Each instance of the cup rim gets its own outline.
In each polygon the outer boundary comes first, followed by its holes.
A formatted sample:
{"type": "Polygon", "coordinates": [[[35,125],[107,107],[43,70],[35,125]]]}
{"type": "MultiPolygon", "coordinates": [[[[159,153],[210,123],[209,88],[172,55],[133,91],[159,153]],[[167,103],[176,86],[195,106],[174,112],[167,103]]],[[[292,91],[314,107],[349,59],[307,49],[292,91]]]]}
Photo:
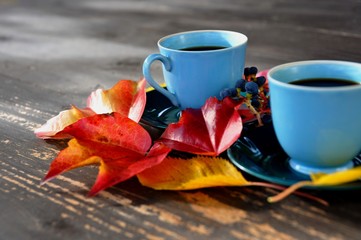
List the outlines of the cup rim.
{"type": "Polygon", "coordinates": [[[287,68],[295,66],[301,66],[317,64],[320,65],[331,65],[329,64],[338,65],[344,65],[353,66],[361,68],[361,63],[339,60],[307,60],[303,61],[299,61],[287,63],[275,66],[269,70],[267,74],[267,78],[269,82],[281,86],[286,87],[289,89],[313,91],[320,91],[324,92],[326,91],[330,92],[339,91],[348,91],[350,90],[361,89],[361,75],[360,78],[360,84],[356,85],[348,86],[324,87],[303,86],[299,85],[295,85],[280,81],[272,77],[273,74],[281,69],[287,68]]]}
{"type": "Polygon", "coordinates": [[[171,34],[163,37],[158,40],[157,45],[160,48],[175,52],[181,52],[191,54],[193,54],[201,52],[213,52],[226,51],[243,45],[247,43],[248,41],[248,37],[244,34],[239,32],[227,30],[220,30],[214,29],[212,30],[199,30],[185,31],[171,34]],[[175,36],[192,34],[197,33],[207,33],[207,32],[211,33],[214,32],[232,34],[241,36],[243,39],[242,43],[229,47],[228,47],[221,49],[212,50],[200,51],[184,51],[177,49],[166,47],[161,44],[165,41],[165,40],[175,36]]]}

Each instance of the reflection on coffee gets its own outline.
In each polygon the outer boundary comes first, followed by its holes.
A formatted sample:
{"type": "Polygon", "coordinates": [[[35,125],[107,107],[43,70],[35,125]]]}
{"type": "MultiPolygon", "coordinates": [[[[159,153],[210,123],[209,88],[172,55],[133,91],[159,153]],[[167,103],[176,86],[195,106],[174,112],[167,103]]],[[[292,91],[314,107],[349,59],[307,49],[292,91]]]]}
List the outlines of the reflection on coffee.
{"type": "Polygon", "coordinates": [[[343,79],[322,78],[311,78],[309,79],[304,79],[290,82],[290,84],[303,86],[316,87],[339,87],[344,86],[359,85],[360,83],[354,81],[343,79]]]}
{"type": "Polygon", "coordinates": [[[205,51],[218,50],[226,48],[227,47],[219,46],[196,46],[192,47],[189,47],[181,49],[179,50],[186,51],[205,51]]]}

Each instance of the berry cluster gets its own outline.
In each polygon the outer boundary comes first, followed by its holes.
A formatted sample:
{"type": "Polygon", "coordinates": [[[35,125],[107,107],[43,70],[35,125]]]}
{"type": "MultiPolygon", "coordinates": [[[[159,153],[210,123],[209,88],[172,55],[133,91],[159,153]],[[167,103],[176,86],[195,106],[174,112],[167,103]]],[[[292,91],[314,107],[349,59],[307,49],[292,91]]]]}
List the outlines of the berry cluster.
{"type": "MultiPolygon", "coordinates": [[[[253,67],[246,67],[244,70],[244,78],[237,81],[234,88],[228,88],[221,91],[220,94],[221,98],[230,97],[234,99],[239,99],[244,101],[247,106],[252,112],[252,113],[256,115],[259,120],[261,115],[259,114],[265,112],[269,112],[269,90],[268,85],[264,76],[257,76],[258,71],[257,67],[251,66],[253,67]]],[[[260,125],[262,125],[260,119],[259,121],[260,125]]]]}

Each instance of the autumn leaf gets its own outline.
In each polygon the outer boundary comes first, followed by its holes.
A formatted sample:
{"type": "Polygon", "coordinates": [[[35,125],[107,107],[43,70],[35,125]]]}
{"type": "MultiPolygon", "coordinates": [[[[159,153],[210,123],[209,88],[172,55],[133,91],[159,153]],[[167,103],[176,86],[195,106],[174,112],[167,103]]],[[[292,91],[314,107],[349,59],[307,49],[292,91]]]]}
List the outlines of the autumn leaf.
{"type": "Polygon", "coordinates": [[[99,89],[91,93],[87,100],[87,107],[88,107],[98,114],[116,112],[120,113],[124,115],[137,122],[139,121],[143,113],[145,106],[146,98],[146,94],[145,87],[146,83],[145,78],[137,82],[130,80],[121,80],[109,90],[103,90],[99,89]]]}
{"type": "Polygon", "coordinates": [[[102,190],[109,187],[128,179],[145,170],[161,163],[170,151],[171,149],[164,145],[160,143],[156,143],[150,150],[148,154],[142,156],[129,158],[121,158],[110,161],[105,160],[101,162],[98,176],[95,183],[89,193],[89,196],[93,196],[102,190]]]}
{"type": "Polygon", "coordinates": [[[34,131],[37,137],[45,139],[50,138],[58,139],[63,138],[68,138],[70,135],[56,134],[61,131],[66,127],[70,125],[82,118],[98,114],[117,112],[132,119],[137,122],[139,121],[144,111],[146,99],[145,85],[145,81],[143,78],[141,81],[137,82],[129,80],[121,80],[110,89],[108,90],[103,90],[99,89],[91,93],[87,100],[87,108],[82,109],[72,106],[71,109],[60,112],[58,115],[50,119],[42,126],[34,131]]]}
{"type": "Polygon", "coordinates": [[[311,178],[313,183],[317,185],[338,185],[347,183],[355,181],[361,179],[361,166],[359,166],[343,171],[336,172],[331,174],[319,173],[311,174],[311,178]]]}
{"type": "Polygon", "coordinates": [[[228,160],[220,158],[199,156],[195,156],[194,158],[186,159],[168,157],[159,164],[140,173],[137,176],[142,185],[159,190],[188,190],[208,187],[225,186],[243,186],[248,185],[248,182],[242,175],[228,160]]]}
{"type": "MultiPolygon", "coordinates": [[[[143,154],[150,148],[152,141],[148,132],[136,122],[121,114],[115,112],[111,114],[100,114],[81,119],[75,123],[65,128],[61,133],[69,134],[75,138],[84,142],[83,144],[89,143],[89,148],[93,148],[96,149],[96,145],[103,144],[110,147],[115,146],[124,148],[143,154]]],[[[100,148],[98,151],[103,152],[100,148]]],[[[106,152],[101,154],[107,154],[106,152]]]]}
{"type": "Polygon", "coordinates": [[[269,197],[268,202],[276,202],[281,200],[288,196],[298,189],[307,186],[332,186],[339,185],[356,181],[361,179],[361,165],[347,170],[327,174],[325,173],[314,173],[310,175],[312,181],[301,181],[294,184],[289,187],[282,192],[275,196],[269,197]]]}
{"type": "Polygon", "coordinates": [[[68,138],[71,136],[65,133],[61,134],[56,134],[65,128],[67,126],[68,126],[82,118],[94,115],[95,114],[92,110],[88,108],[84,109],[80,109],[74,106],[73,106],[68,110],[62,111],[56,116],[50,119],[43,125],[34,131],[35,135],[40,138],[46,139],[50,138],[57,139],[68,138]]]}
{"type": "Polygon", "coordinates": [[[78,143],[77,139],[71,139],[68,143],[68,147],[63,150],[59,152],[58,156],[53,160],[50,166],[49,170],[47,174],[44,178],[42,183],[50,180],[56,177],[56,176],[69,170],[84,166],[100,163],[100,158],[94,154],[94,152],[78,143]]]}
{"type": "Polygon", "coordinates": [[[182,111],[180,119],[177,123],[170,124],[160,138],[159,141],[173,149],[186,152],[197,154],[213,156],[217,156],[231,146],[240,136],[242,129],[242,120],[237,111],[238,105],[236,106],[233,101],[227,98],[222,101],[220,101],[213,97],[211,97],[206,102],[204,106],[200,109],[187,109],[182,111]]]}
{"type": "Polygon", "coordinates": [[[246,105],[247,104],[242,104],[238,110],[238,112],[242,119],[244,123],[252,121],[255,121],[256,119],[256,118],[255,114],[251,111],[250,110],[246,105]]]}
{"type": "MultiPolygon", "coordinates": [[[[67,134],[76,138],[71,140],[70,140],[66,149],[62,150],[52,163],[49,171],[44,180],[45,181],[54,177],[59,174],[74,168],[84,166],[83,161],[88,162],[88,158],[95,156],[107,159],[118,159],[120,154],[127,156],[132,155],[137,157],[140,155],[144,155],[151,145],[151,139],[146,130],[132,120],[117,113],[109,114],[94,115],[90,117],[80,119],[80,120],[64,129],[60,134],[67,134]],[[130,131],[133,138],[129,138],[130,131]],[[138,137],[140,141],[136,141],[138,137]]],[[[92,163],[100,163],[99,158],[97,162],[92,161],[92,163]]]]}
{"type": "Polygon", "coordinates": [[[81,167],[92,164],[100,164],[98,177],[89,195],[94,195],[100,191],[115,184],[125,180],[137,174],[147,168],[157,164],[163,160],[171,149],[160,143],[153,146],[149,152],[148,151],[152,143],[151,139],[147,131],[137,123],[122,114],[116,113],[111,114],[100,114],[84,118],[65,128],[61,133],[72,135],[74,139],[70,140],[67,148],[61,151],[51,164],[50,169],[42,182],[50,180],[60,174],[75,168],[81,167]]]}
{"type": "MultiPolygon", "coordinates": [[[[227,160],[215,157],[195,156],[193,158],[187,159],[168,157],[162,161],[159,165],[156,165],[136,175],[137,176],[142,185],[158,190],[190,190],[209,187],[227,186],[248,187],[264,187],[282,190],[286,189],[282,186],[265,182],[253,182],[247,181],[239,171],[227,160]]],[[[306,193],[294,191],[294,194],[316,201],[327,206],[327,202],[321,199],[306,193]]]]}

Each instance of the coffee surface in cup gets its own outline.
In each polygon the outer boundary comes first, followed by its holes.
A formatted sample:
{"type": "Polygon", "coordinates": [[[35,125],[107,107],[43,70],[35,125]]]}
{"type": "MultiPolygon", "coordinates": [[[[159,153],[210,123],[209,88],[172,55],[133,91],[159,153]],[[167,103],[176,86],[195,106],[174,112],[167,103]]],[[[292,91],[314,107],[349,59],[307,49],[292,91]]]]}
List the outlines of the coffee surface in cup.
{"type": "Polygon", "coordinates": [[[226,48],[227,47],[221,46],[192,46],[194,47],[190,47],[179,49],[182,51],[205,51],[218,50],[226,48]]]}
{"type": "Polygon", "coordinates": [[[344,86],[359,85],[360,83],[353,81],[345,79],[341,79],[323,78],[312,78],[308,79],[304,79],[290,82],[290,84],[303,86],[316,87],[339,87],[344,86]]]}

